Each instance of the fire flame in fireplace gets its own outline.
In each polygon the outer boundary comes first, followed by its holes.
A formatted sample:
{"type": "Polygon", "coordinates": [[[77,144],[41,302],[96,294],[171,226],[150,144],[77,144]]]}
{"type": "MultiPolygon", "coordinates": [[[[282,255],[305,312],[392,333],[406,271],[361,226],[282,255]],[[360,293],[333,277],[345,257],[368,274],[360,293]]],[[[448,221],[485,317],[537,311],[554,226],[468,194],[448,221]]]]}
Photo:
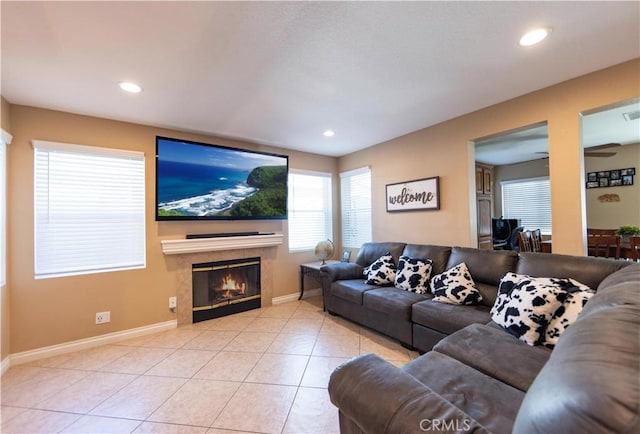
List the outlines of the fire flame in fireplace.
{"type": "Polygon", "coordinates": [[[241,295],[245,294],[246,286],[245,282],[240,282],[235,280],[230,273],[224,276],[219,290],[224,292],[224,296],[228,298],[234,295],[241,295]]]}

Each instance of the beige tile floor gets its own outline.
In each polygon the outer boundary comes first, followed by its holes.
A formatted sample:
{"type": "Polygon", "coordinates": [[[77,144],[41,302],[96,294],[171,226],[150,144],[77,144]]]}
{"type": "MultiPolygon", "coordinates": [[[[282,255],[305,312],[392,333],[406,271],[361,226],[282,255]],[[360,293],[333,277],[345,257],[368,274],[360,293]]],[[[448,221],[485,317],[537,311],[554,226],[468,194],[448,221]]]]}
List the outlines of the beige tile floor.
{"type": "Polygon", "coordinates": [[[339,433],[337,410],[330,402],[327,391],[329,375],[337,366],[354,356],[372,352],[399,366],[417,356],[395,342],[340,318],[323,313],[319,296],[283,304],[181,327],[168,331],[12,367],[1,379],[1,433],[202,433],[214,434],[233,433],[339,433]]]}

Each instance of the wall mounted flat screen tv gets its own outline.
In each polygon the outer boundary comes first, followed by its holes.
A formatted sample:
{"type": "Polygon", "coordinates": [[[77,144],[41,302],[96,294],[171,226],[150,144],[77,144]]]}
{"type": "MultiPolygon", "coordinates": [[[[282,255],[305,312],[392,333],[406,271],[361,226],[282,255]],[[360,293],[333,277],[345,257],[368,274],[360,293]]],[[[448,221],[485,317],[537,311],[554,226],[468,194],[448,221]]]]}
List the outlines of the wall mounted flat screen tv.
{"type": "Polygon", "coordinates": [[[287,200],[288,156],[233,148],[157,136],[156,141],[156,220],[236,220],[259,219],[287,219],[287,200]]]}

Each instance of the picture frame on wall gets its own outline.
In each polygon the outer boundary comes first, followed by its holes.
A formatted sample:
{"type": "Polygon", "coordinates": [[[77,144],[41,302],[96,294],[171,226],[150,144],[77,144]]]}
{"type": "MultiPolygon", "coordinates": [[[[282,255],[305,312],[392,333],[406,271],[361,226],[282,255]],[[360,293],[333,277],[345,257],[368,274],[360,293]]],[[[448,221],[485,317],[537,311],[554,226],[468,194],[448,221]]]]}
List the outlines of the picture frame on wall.
{"type": "Polygon", "coordinates": [[[634,184],[634,177],[636,172],[636,168],[626,168],[622,169],[615,169],[593,172],[588,172],[586,176],[586,181],[585,185],[587,189],[594,188],[620,187],[625,186],[630,186],[634,184]]]}
{"type": "Polygon", "coordinates": [[[428,210],[440,210],[439,177],[437,177],[426,178],[390,184],[386,184],[386,208],[387,212],[398,212],[428,210]]]}

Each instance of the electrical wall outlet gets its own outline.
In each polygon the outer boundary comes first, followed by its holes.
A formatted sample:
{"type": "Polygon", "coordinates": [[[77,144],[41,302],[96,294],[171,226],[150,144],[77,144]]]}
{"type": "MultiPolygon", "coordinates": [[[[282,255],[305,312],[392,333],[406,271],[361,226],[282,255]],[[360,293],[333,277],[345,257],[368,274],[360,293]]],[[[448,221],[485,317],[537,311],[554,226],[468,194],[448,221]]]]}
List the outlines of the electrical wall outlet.
{"type": "Polygon", "coordinates": [[[175,309],[177,306],[177,297],[173,296],[175,297],[169,297],[169,308],[171,309],[175,309]]]}
{"type": "Polygon", "coordinates": [[[100,324],[109,323],[110,321],[110,311],[105,311],[107,312],[100,312],[96,313],[95,324],[100,324]]]}

